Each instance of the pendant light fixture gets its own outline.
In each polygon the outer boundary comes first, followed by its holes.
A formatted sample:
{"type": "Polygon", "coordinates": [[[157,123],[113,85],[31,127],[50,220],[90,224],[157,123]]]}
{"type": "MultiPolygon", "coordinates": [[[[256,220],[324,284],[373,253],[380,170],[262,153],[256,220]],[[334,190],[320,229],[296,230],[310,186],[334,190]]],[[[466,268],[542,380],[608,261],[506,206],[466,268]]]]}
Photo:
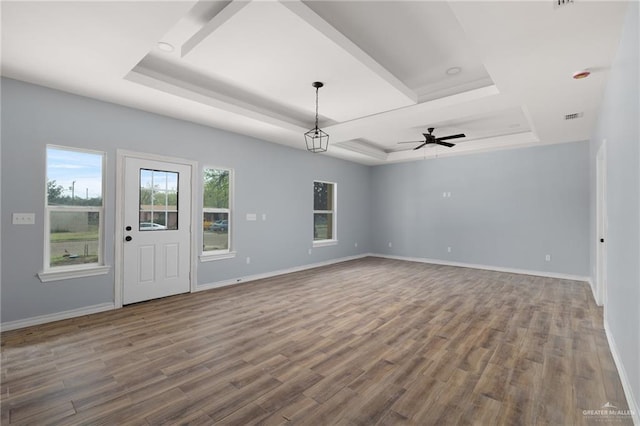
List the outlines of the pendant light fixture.
{"type": "Polygon", "coordinates": [[[308,151],[315,153],[326,152],[328,148],[329,135],[323,131],[318,127],[318,89],[324,86],[322,82],[315,82],[311,85],[316,88],[316,106],[315,123],[315,127],[304,134],[307,148],[308,151]]]}

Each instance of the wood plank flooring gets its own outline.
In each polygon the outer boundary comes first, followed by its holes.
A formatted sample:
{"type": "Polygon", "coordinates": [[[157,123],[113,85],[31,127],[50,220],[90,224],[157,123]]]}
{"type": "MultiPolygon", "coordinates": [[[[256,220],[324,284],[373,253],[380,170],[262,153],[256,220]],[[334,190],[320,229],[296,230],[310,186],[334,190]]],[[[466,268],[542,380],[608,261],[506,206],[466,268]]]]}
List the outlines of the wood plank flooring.
{"type": "Polygon", "coordinates": [[[602,326],[602,311],[595,305],[587,283],[374,258],[367,258],[245,284],[147,302],[108,312],[2,333],[1,423],[40,425],[157,425],[161,424],[222,425],[438,425],[461,424],[494,425],[532,425],[631,424],[631,420],[584,416],[583,410],[598,410],[608,401],[623,410],[628,408],[602,326]]]}

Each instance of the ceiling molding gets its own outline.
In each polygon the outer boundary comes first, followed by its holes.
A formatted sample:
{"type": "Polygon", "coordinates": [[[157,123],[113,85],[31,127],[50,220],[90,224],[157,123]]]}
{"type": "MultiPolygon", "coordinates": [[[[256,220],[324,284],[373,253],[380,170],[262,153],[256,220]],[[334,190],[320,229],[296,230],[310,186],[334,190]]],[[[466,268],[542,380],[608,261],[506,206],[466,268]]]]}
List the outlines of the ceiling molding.
{"type": "Polygon", "coordinates": [[[183,57],[221,26],[250,3],[250,1],[244,0],[232,0],[229,4],[218,13],[197,32],[184,43],[181,48],[181,56],[183,57]]]}

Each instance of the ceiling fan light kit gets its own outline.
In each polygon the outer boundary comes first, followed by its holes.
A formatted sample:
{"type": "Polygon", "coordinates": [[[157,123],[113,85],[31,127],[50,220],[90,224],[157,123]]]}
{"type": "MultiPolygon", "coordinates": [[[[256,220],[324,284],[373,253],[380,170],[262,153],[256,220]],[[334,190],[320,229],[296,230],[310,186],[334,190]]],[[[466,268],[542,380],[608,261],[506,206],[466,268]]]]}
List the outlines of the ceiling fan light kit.
{"type": "Polygon", "coordinates": [[[321,82],[315,82],[311,85],[316,88],[316,104],[315,123],[315,127],[304,134],[307,148],[308,151],[315,153],[326,152],[328,148],[329,136],[326,132],[322,131],[318,126],[318,89],[325,85],[321,82]]]}

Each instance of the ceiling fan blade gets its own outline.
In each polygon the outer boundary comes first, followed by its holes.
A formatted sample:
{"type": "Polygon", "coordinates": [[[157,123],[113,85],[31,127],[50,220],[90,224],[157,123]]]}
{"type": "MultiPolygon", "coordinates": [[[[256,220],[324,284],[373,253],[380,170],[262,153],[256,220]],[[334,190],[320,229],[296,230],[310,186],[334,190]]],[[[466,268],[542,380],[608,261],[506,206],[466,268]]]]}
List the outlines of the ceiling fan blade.
{"type": "Polygon", "coordinates": [[[407,141],[397,142],[398,144],[415,143],[421,143],[425,141],[423,140],[419,140],[421,141],[407,141]]]}
{"type": "Polygon", "coordinates": [[[417,150],[425,146],[426,144],[427,146],[427,142],[423,142],[423,143],[415,148],[413,149],[416,150],[417,150]]]}
{"type": "Polygon", "coordinates": [[[439,140],[437,140],[436,143],[444,146],[451,147],[455,146],[455,144],[446,142],[443,142],[439,140]]]}
{"type": "Polygon", "coordinates": [[[439,141],[446,140],[460,138],[465,137],[465,134],[455,134],[457,135],[453,135],[442,137],[438,137],[437,140],[441,140],[439,141]]]}

